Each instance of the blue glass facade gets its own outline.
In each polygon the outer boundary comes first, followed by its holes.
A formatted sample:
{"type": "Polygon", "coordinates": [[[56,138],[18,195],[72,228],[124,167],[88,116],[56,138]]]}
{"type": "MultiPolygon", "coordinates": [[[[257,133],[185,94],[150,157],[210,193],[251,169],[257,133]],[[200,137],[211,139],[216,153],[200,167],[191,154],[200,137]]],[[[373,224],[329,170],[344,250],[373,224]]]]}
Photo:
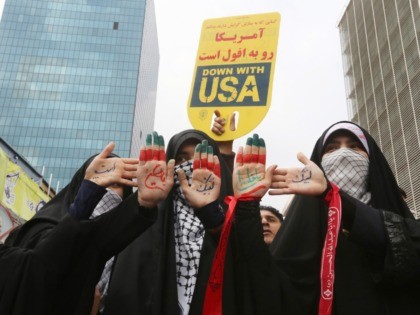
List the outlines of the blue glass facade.
{"type": "Polygon", "coordinates": [[[136,156],[144,135],[153,130],[159,57],[154,7],[153,2],[148,0],[75,0],[71,1],[65,0],[6,0],[0,27],[0,135],[40,172],[45,164],[46,178],[53,174],[53,188],[60,180],[60,186],[66,185],[78,167],[90,156],[98,152],[110,141],[116,141],[116,153],[122,156],[136,156]]]}

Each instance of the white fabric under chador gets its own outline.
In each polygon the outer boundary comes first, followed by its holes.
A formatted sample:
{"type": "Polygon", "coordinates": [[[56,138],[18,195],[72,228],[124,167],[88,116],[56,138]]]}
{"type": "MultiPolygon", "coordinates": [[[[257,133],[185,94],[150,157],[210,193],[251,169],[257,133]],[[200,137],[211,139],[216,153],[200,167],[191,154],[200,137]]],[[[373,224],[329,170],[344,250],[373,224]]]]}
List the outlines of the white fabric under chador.
{"type": "MultiPolygon", "coordinates": [[[[105,213],[114,208],[121,203],[122,199],[117,193],[107,188],[107,191],[95,208],[90,217],[91,219],[101,215],[105,213]]],[[[110,278],[114,257],[111,257],[106,263],[100,279],[97,285],[100,292],[101,297],[100,310],[102,313],[104,306],[104,299],[106,295],[110,278]]]]}
{"type": "Polygon", "coordinates": [[[182,315],[188,315],[194,291],[199,266],[200,256],[205,230],[200,220],[195,216],[193,208],[187,203],[181,189],[179,180],[177,176],[176,169],[183,168],[189,183],[191,185],[192,169],[192,161],[187,161],[175,167],[175,180],[174,209],[174,224],[176,264],[178,303],[182,315]]]}
{"type": "Polygon", "coordinates": [[[341,149],[323,155],[321,164],[329,181],[335,183],[343,191],[347,193],[351,196],[367,204],[370,202],[371,196],[370,192],[367,191],[367,183],[369,168],[369,159],[356,151],[348,148],[339,148],[341,149]]]}

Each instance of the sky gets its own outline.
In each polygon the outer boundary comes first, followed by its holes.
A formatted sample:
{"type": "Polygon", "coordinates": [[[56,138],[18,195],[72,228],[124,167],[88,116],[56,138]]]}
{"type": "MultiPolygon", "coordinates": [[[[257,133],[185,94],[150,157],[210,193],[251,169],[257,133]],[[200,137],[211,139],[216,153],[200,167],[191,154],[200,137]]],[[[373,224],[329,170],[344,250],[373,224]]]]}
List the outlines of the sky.
{"type": "MultiPolygon", "coordinates": [[[[187,107],[203,20],[253,14],[277,12],[281,15],[280,29],[271,101],[271,105],[263,121],[249,134],[234,141],[234,150],[245,143],[247,137],[256,133],[265,140],[267,151],[267,165],[275,164],[281,167],[291,167],[300,165],[295,156],[300,151],[309,156],[317,139],[328,126],[340,120],[348,120],[342,65],[341,50],[338,23],[349,0],[326,0],[322,1],[304,0],[213,0],[209,1],[195,0],[154,0],[155,4],[160,60],[155,123],[155,130],[164,136],[166,142],[176,133],[192,127],[187,114],[187,107]]],[[[282,211],[289,200],[288,196],[266,196],[261,201],[282,211]]],[[[0,0],[0,15],[5,1],[0,0]]]]}

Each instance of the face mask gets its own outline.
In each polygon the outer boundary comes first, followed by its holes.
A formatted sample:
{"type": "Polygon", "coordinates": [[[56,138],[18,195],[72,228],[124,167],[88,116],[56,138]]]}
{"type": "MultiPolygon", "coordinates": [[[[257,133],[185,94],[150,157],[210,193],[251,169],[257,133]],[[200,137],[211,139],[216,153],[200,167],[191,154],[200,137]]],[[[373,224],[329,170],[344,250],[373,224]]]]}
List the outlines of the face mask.
{"type": "Polygon", "coordinates": [[[340,187],[340,189],[347,193],[351,196],[365,203],[369,202],[371,198],[371,194],[367,190],[367,183],[369,168],[369,160],[368,158],[349,148],[342,148],[331,153],[328,153],[323,156],[321,164],[325,172],[327,179],[340,187]]]}
{"type": "Polygon", "coordinates": [[[175,166],[174,171],[174,185],[176,194],[180,197],[185,200],[180,184],[180,183],[177,172],[178,169],[182,169],[184,172],[188,181],[189,185],[191,185],[192,176],[193,168],[193,160],[189,160],[179,165],[175,166]]]}

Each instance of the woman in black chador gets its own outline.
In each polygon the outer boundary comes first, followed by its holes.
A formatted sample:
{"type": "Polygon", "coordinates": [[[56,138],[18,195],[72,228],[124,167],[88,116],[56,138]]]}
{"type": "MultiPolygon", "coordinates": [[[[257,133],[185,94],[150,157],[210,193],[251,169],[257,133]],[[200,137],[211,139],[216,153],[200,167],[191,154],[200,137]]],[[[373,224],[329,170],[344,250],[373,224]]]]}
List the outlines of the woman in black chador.
{"type": "Polygon", "coordinates": [[[273,178],[270,194],[296,194],[287,212],[285,222],[271,246],[271,251],[277,266],[288,274],[299,291],[299,295],[305,308],[305,314],[367,314],[371,315],[402,314],[418,314],[420,309],[419,288],[420,267],[415,242],[420,234],[420,229],[407,229],[405,223],[413,222],[413,216],[404,200],[395,178],[384,156],[372,137],[364,129],[353,123],[344,121],[333,125],[325,131],[316,144],[310,161],[301,154],[297,156],[306,167],[302,169],[277,169],[273,178]],[[334,233],[334,224],[340,221],[337,209],[341,208],[341,222],[334,233]],[[338,188],[339,199],[335,199],[338,188]]]}
{"type": "MultiPolygon", "coordinates": [[[[169,142],[166,153],[167,159],[175,159],[175,183],[170,195],[159,205],[157,222],[147,231],[138,238],[119,255],[116,261],[105,306],[105,315],[116,314],[134,315],[141,314],[157,315],[164,314],[202,314],[202,306],[212,259],[217,245],[218,231],[224,220],[222,205],[224,197],[232,193],[231,173],[221,156],[217,143],[200,130],[186,130],[173,136],[169,142]],[[190,185],[196,171],[195,153],[212,155],[220,164],[219,186],[220,194],[213,191],[211,200],[198,197],[198,203],[191,194],[191,186],[181,184],[179,172],[181,169],[186,176],[190,185]]],[[[233,314],[227,307],[226,314],[233,314]]]]}
{"type": "MultiPolygon", "coordinates": [[[[156,220],[158,203],[166,197],[173,183],[173,161],[165,163],[163,138],[160,145],[142,147],[142,152],[151,151],[152,155],[141,154],[140,162],[136,159],[123,159],[112,156],[113,144],[109,144],[102,153],[88,160],[76,174],[70,184],[66,187],[41,210],[35,217],[24,224],[14,237],[11,247],[0,244],[0,314],[70,314],[90,314],[93,305],[95,289],[107,261],[122,250],[156,220]],[[119,205],[100,214],[95,218],[89,219],[106,197],[119,187],[124,185],[131,186],[138,185],[139,191],[119,201],[119,205]],[[162,176],[154,179],[154,187],[164,187],[159,190],[146,185],[151,169],[158,169],[162,176]],[[137,185],[131,180],[137,177],[137,185]],[[152,156],[162,156],[157,160],[152,156]]],[[[108,203],[115,204],[111,202],[113,198],[107,198],[108,203]]]]}

